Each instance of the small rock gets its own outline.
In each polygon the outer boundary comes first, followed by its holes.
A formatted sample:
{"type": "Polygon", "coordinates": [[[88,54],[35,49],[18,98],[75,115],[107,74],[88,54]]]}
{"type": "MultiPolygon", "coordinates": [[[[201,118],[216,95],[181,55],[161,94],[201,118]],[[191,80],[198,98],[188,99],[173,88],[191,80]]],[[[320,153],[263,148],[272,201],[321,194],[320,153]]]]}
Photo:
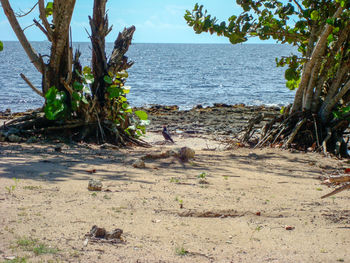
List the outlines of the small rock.
{"type": "Polygon", "coordinates": [[[291,231],[289,230],[293,230],[296,228],[293,226],[285,226],[285,229],[291,231]]]}
{"type": "Polygon", "coordinates": [[[19,142],[23,139],[22,138],[14,134],[12,134],[8,136],[8,140],[11,142],[19,142]]]}
{"type": "Polygon", "coordinates": [[[88,186],[88,190],[93,191],[101,191],[102,189],[102,182],[99,180],[91,179],[89,182],[88,186]]]}
{"type": "Polygon", "coordinates": [[[145,167],[145,162],[143,160],[139,159],[137,159],[137,161],[136,159],[132,165],[134,168],[145,168],[146,166],[145,167]]]}
{"type": "Polygon", "coordinates": [[[258,158],[259,160],[259,156],[256,154],[252,152],[251,151],[248,155],[249,158],[257,160],[258,158]]]}
{"type": "Polygon", "coordinates": [[[28,138],[26,142],[29,143],[34,143],[38,142],[38,139],[36,137],[32,136],[33,137],[28,138]]]}
{"type": "Polygon", "coordinates": [[[57,152],[62,152],[62,147],[60,146],[58,146],[53,149],[57,152]]]}
{"type": "Polygon", "coordinates": [[[195,154],[195,152],[192,148],[186,147],[182,147],[179,152],[179,158],[183,161],[188,161],[190,159],[194,158],[195,154]]]}

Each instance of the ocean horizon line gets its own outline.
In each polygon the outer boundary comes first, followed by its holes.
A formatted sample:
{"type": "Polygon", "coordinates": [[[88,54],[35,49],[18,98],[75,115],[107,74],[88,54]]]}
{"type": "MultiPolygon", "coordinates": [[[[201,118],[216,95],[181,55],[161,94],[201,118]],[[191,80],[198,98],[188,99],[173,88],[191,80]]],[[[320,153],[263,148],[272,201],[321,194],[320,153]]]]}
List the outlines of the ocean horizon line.
{"type": "MultiPolygon", "coordinates": [[[[158,44],[162,45],[166,44],[173,45],[182,45],[180,44],[187,45],[230,45],[234,46],[239,45],[262,45],[260,46],[267,45],[288,45],[290,44],[272,43],[243,43],[232,45],[234,44],[228,43],[209,43],[205,42],[201,43],[194,42],[196,43],[180,42],[134,42],[130,45],[145,44],[151,44],[153,45],[158,44]]],[[[31,43],[51,43],[47,40],[32,40],[31,43]]],[[[0,40],[4,43],[14,43],[12,42],[21,43],[17,40],[0,40]]],[[[80,43],[89,44],[92,42],[86,41],[73,41],[73,43],[80,43]]],[[[106,44],[113,44],[114,42],[107,41],[106,44]]]]}

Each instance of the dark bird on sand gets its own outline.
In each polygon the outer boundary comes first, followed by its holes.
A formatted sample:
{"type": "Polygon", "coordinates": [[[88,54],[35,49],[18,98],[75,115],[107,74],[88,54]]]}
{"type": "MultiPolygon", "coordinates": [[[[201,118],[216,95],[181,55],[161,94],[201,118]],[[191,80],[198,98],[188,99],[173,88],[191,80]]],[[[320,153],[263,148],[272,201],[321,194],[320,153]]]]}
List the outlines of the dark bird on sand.
{"type": "Polygon", "coordinates": [[[165,140],[168,140],[172,142],[173,144],[174,142],[169,133],[167,130],[166,126],[163,126],[163,129],[162,134],[165,140]]]}

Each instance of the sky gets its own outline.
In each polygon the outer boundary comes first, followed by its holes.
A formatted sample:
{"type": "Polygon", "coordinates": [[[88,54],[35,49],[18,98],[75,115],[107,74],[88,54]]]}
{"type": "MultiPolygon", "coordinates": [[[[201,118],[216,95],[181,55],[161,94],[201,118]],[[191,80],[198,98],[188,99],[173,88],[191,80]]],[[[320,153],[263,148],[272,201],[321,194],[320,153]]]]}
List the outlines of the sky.
{"type": "MultiPolygon", "coordinates": [[[[196,3],[203,4],[209,13],[217,17],[220,21],[225,20],[232,15],[240,13],[241,9],[237,5],[235,0],[129,0],[125,1],[117,0],[108,0],[107,5],[109,20],[109,24],[113,26],[113,30],[107,37],[107,42],[113,42],[119,33],[123,28],[133,25],[137,26],[133,41],[135,43],[229,43],[228,39],[207,33],[195,34],[192,28],[187,25],[184,18],[185,10],[192,10],[196,3]]],[[[71,24],[72,29],[73,41],[78,42],[88,42],[89,40],[85,29],[90,30],[88,20],[88,15],[92,15],[93,0],[76,0],[75,8],[71,24]]],[[[11,28],[1,7],[0,12],[0,40],[5,41],[12,41],[17,39],[11,28]]],[[[37,1],[35,0],[9,0],[15,12],[28,11],[37,1]]],[[[42,41],[46,39],[42,32],[33,26],[26,29],[26,35],[30,41],[42,41]]],[[[23,27],[31,25],[33,18],[38,18],[38,12],[36,11],[25,17],[18,19],[23,27]]],[[[249,43],[258,43],[260,40],[253,40],[249,43]]]]}

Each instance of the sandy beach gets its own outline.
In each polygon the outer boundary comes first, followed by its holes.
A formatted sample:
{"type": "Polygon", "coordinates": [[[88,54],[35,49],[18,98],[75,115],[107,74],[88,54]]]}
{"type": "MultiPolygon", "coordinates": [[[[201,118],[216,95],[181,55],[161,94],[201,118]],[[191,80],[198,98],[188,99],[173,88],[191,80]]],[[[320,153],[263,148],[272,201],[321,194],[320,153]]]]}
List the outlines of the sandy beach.
{"type": "Polygon", "coordinates": [[[144,140],[150,143],[151,148],[134,147],[120,148],[110,145],[97,145],[77,143],[67,144],[60,142],[16,143],[0,142],[0,262],[349,262],[350,194],[345,191],[332,198],[319,198],[333,189],[321,184],[323,178],[343,173],[350,165],[349,160],[340,160],[318,154],[284,150],[277,148],[254,149],[238,143],[234,139],[238,131],[242,130],[254,113],[265,110],[268,115],[278,114],[278,108],[232,106],[218,105],[207,108],[198,107],[189,111],[178,111],[176,107],[165,107],[155,106],[147,110],[152,121],[144,140]],[[92,239],[87,235],[94,225],[108,230],[120,229],[124,232],[118,242],[92,239]],[[195,157],[184,163],[175,156],[164,158],[144,158],[151,155],[156,156],[170,150],[176,151],[182,147],[191,147],[195,152],[195,157]],[[167,125],[176,144],[165,143],[161,133],[161,125],[167,125]],[[88,191],[90,179],[102,181],[102,191],[88,191]],[[145,168],[137,168],[132,165],[139,159],[145,160],[145,168]]]}

